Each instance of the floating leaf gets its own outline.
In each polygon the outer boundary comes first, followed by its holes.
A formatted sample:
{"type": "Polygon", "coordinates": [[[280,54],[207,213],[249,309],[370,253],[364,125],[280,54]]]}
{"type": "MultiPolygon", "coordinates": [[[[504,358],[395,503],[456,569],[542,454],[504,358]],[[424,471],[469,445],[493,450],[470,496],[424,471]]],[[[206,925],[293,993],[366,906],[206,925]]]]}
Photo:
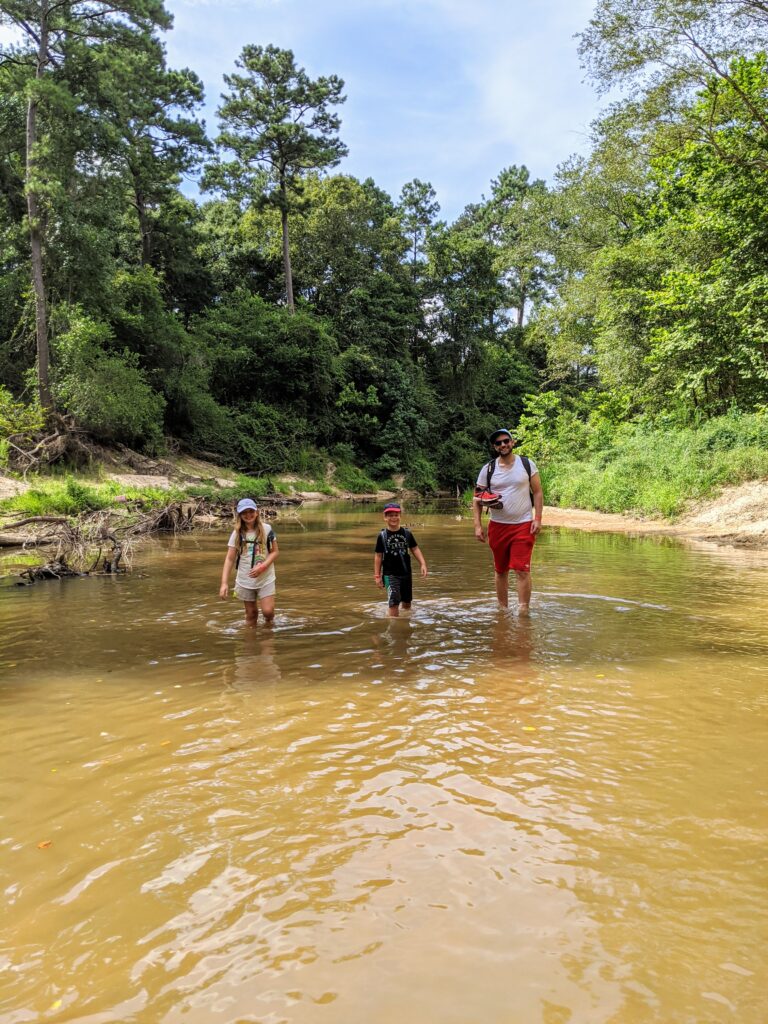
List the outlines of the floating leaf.
{"type": "Polygon", "coordinates": [[[45,840],[38,843],[37,846],[38,849],[46,849],[52,845],[52,840],[45,840]]]}

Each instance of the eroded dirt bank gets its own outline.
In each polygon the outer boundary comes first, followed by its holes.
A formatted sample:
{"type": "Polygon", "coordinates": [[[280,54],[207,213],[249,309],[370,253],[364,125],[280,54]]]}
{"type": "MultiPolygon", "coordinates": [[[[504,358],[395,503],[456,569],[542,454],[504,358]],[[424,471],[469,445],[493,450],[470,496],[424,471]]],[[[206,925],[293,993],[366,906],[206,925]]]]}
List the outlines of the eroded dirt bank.
{"type": "Polygon", "coordinates": [[[681,517],[674,522],[658,519],[647,519],[575,509],[546,507],[544,520],[547,525],[563,526],[597,532],[617,532],[640,536],[654,534],[743,546],[768,547],[768,479],[726,488],[716,498],[691,503],[681,517]]]}

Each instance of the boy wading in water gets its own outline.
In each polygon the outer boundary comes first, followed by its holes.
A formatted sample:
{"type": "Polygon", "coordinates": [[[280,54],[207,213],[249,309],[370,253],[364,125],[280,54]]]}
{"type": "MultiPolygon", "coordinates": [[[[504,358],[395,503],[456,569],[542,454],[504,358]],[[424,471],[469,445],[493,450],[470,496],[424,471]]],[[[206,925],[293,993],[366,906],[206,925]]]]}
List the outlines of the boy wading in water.
{"type": "Polygon", "coordinates": [[[410,609],[412,601],[412,581],[410,552],[420,564],[422,577],[426,577],[428,573],[426,561],[412,533],[400,525],[401,511],[399,504],[389,503],[384,506],[383,514],[386,525],[377,538],[374,557],[374,578],[378,587],[388,589],[388,613],[390,617],[398,617],[401,604],[404,609],[410,609]]]}
{"type": "Polygon", "coordinates": [[[276,537],[270,525],[262,521],[257,504],[252,499],[246,498],[237,503],[235,521],[235,528],[229,538],[227,554],[223,565],[219,595],[223,599],[227,599],[229,588],[229,579],[233,565],[237,565],[235,587],[235,596],[244,602],[246,625],[256,625],[259,604],[266,624],[270,625],[274,621],[276,578],[274,563],[279,553],[276,537]]]}
{"type": "Polygon", "coordinates": [[[480,471],[477,481],[478,492],[473,501],[474,530],[477,541],[484,543],[486,539],[481,520],[483,506],[489,507],[491,520],[488,529],[488,542],[493,552],[497,600],[502,607],[508,608],[508,580],[510,571],[515,572],[519,615],[528,615],[531,593],[530,563],[534,544],[542,525],[543,494],[538,469],[532,460],[514,455],[513,448],[516,442],[508,429],[502,428],[491,434],[489,440],[495,454],[495,458],[480,471]]]}

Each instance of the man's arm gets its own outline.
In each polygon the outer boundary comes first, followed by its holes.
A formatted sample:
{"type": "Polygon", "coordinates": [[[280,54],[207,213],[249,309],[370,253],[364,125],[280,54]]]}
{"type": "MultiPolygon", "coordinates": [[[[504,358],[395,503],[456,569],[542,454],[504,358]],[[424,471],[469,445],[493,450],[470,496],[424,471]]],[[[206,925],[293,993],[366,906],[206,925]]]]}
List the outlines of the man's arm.
{"type": "Polygon", "coordinates": [[[485,543],[485,533],[481,521],[482,507],[477,500],[478,499],[473,498],[473,509],[474,531],[476,539],[480,542],[485,543]]]}
{"type": "Polygon", "coordinates": [[[540,531],[542,523],[543,503],[543,491],[541,485],[539,473],[537,473],[532,476],[530,481],[534,507],[534,516],[531,525],[531,533],[536,534],[540,531]]]}

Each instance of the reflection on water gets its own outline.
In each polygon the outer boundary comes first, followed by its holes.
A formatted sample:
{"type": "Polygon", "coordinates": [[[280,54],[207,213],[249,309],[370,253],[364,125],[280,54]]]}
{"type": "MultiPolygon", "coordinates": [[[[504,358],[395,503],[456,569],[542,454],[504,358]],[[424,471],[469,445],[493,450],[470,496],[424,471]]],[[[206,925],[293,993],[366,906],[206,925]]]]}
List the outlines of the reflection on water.
{"type": "Polygon", "coordinates": [[[0,762],[3,824],[0,857],[5,899],[0,1020],[89,1022],[387,1022],[628,1024],[765,1020],[765,659],[768,642],[768,595],[764,557],[726,551],[695,552],[670,542],[550,531],[537,547],[535,614],[524,620],[496,609],[489,554],[453,516],[419,513],[419,538],[432,572],[417,582],[412,614],[391,620],[369,574],[378,514],[332,507],[283,523],[275,630],[242,628],[240,605],[215,596],[226,533],[158,542],[142,554],[141,574],[119,580],[72,581],[0,593],[0,694],[4,731],[0,762]]]}

